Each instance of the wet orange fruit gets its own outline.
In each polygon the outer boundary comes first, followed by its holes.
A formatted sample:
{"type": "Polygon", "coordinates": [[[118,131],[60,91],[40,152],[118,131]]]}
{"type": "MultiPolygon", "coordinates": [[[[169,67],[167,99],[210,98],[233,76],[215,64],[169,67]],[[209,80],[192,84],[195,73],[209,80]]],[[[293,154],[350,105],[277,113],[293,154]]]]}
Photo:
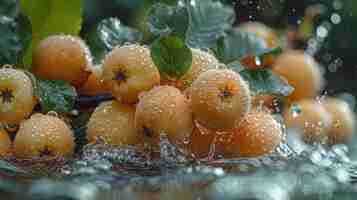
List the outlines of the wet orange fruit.
{"type": "Polygon", "coordinates": [[[326,135],[332,124],[332,118],[331,116],[321,103],[314,100],[307,99],[292,103],[292,104],[289,108],[285,109],[283,114],[285,122],[287,128],[293,128],[298,130],[302,135],[303,140],[308,143],[322,142],[326,135]]]}
{"type": "Polygon", "coordinates": [[[71,156],[73,153],[75,144],[74,141],[74,136],[72,131],[65,122],[55,116],[39,114],[33,114],[30,119],[26,120],[21,123],[20,128],[15,138],[14,143],[14,153],[17,158],[29,159],[39,157],[44,157],[71,156]]]}
{"type": "Polygon", "coordinates": [[[44,79],[55,80],[62,80],[67,81],[77,88],[79,88],[85,83],[88,78],[90,74],[89,69],[91,67],[92,63],[90,52],[86,44],[80,38],[68,35],[54,35],[48,37],[41,41],[33,53],[33,68],[32,70],[35,75],[44,79]]]}
{"type": "Polygon", "coordinates": [[[260,156],[272,153],[283,140],[284,138],[281,125],[274,119],[272,115],[263,111],[257,111],[255,110],[246,115],[239,125],[237,129],[234,130],[234,135],[233,135],[231,143],[227,145],[225,151],[235,156],[242,157],[251,157],[260,156]]]}
{"type": "Polygon", "coordinates": [[[251,96],[249,88],[246,82],[242,79],[240,75],[230,70],[220,69],[212,69],[214,70],[209,70],[203,73],[194,81],[190,90],[190,98],[194,115],[197,120],[205,126],[212,129],[225,130],[234,129],[235,126],[250,109],[251,105],[251,96]]]}

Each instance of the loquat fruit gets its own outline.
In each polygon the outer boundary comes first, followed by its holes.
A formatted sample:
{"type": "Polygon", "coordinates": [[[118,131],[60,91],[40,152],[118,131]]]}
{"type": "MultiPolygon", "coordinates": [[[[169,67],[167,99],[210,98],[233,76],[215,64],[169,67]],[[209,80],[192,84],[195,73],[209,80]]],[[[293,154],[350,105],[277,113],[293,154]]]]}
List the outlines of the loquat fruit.
{"type": "Polygon", "coordinates": [[[322,142],[322,141],[326,136],[327,131],[329,130],[332,124],[332,117],[327,111],[322,104],[314,100],[307,99],[292,103],[288,109],[284,109],[283,117],[284,117],[285,124],[287,128],[294,128],[300,131],[303,137],[302,137],[305,142],[308,143],[322,142]]]}
{"type": "Polygon", "coordinates": [[[35,75],[44,79],[53,80],[62,80],[67,81],[77,88],[79,88],[85,83],[88,78],[90,74],[89,69],[91,67],[92,63],[90,52],[86,44],[80,38],[68,35],[54,35],[48,37],[41,41],[33,53],[33,70],[32,70],[35,75]]]}
{"type": "Polygon", "coordinates": [[[0,122],[4,123],[15,124],[20,122],[31,114],[36,103],[34,96],[33,86],[30,78],[22,71],[10,68],[1,68],[0,71],[0,122]]]}
{"type": "Polygon", "coordinates": [[[70,156],[73,154],[75,145],[74,140],[74,136],[72,130],[68,127],[66,123],[60,119],[54,116],[49,115],[45,115],[37,113],[31,116],[31,118],[22,122],[19,129],[14,141],[14,153],[17,158],[25,159],[29,159],[37,157],[55,157],[70,156]]]}
{"type": "Polygon", "coordinates": [[[166,134],[170,141],[175,144],[183,143],[184,141],[188,139],[192,132],[194,127],[192,115],[192,110],[188,100],[177,88],[170,86],[157,86],[142,96],[137,106],[135,116],[135,125],[140,134],[151,141],[158,142],[161,134],[166,134]]]}
{"type": "Polygon", "coordinates": [[[240,75],[230,70],[222,69],[212,69],[203,73],[194,81],[190,90],[190,99],[192,102],[192,107],[195,118],[206,127],[213,129],[225,130],[234,129],[235,126],[250,109],[251,105],[251,94],[247,83],[242,79],[240,75]]]}
{"type": "Polygon", "coordinates": [[[8,134],[4,129],[0,128],[0,157],[5,157],[10,155],[11,153],[11,149],[12,143],[8,134]]]}
{"type": "Polygon", "coordinates": [[[258,111],[254,110],[247,114],[239,124],[238,128],[234,130],[234,132],[231,143],[227,145],[225,151],[230,154],[235,156],[246,157],[250,157],[261,156],[272,153],[283,140],[284,137],[281,125],[268,113],[263,111],[258,111]]]}
{"type": "Polygon", "coordinates": [[[97,67],[95,68],[93,67],[91,71],[92,71],[88,79],[83,86],[79,89],[79,93],[83,95],[92,96],[94,96],[102,94],[107,94],[111,92],[110,87],[109,85],[104,83],[105,82],[101,80],[102,72],[101,68],[97,67]]]}
{"type": "Polygon", "coordinates": [[[289,51],[284,53],[277,58],[275,63],[272,69],[274,73],[275,73],[286,79],[287,81],[294,89],[293,93],[288,97],[292,101],[297,101],[306,98],[313,98],[317,96],[321,90],[324,84],[324,79],[322,73],[313,57],[310,56],[299,51],[289,51]]]}
{"type": "Polygon", "coordinates": [[[137,103],[139,94],[142,92],[147,91],[151,89],[156,85],[160,85],[160,75],[158,70],[151,59],[150,50],[146,47],[134,44],[132,45],[127,45],[116,48],[106,56],[103,62],[103,74],[102,78],[106,84],[110,85],[113,95],[119,100],[126,103],[137,103]]]}
{"type": "Polygon", "coordinates": [[[323,100],[322,104],[327,111],[332,117],[332,123],[331,127],[328,131],[327,134],[328,132],[329,143],[332,144],[346,143],[350,141],[356,128],[355,121],[356,121],[354,113],[351,109],[350,107],[345,101],[330,97],[330,98],[323,100]]]}
{"type": "Polygon", "coordinates": [[[100,139],[108,144],[116,146],[135,145],[139,144],[142,138],[136,130],[134,125],[135,111],[135,107],[130,105],[126,105],[116,101],[109,101],[101,104],[96,108],[91,117],[87,125],[87,137],[90,142],[94,142],[100,139]]]}

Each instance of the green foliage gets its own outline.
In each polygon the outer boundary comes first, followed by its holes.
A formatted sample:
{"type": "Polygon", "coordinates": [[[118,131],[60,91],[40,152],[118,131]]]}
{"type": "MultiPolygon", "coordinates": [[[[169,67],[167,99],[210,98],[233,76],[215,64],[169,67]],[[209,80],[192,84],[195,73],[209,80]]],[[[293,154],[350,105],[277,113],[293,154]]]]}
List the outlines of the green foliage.
{"type": "Polygon", "coordinates": [[[81,28],[82,18],[82,0],[73,0],[69,1],[65,0],[38,0],[34,1],[24,0],[20,0],[20,5],[22,12],[30,18],[31,22],[33,35],[32,36],[32,42],[30,47],[27,51],[25,58],[25,64],[30,65],[32,61],[32,51],[38,44],[41,40],[51,35],[58,34],[63,34],[78,35],[81,28]]]}
{"type": "Polygon", "coordinates": [[[190,49],[184,42],[182,39],[174,35],[167,35],[157,40],[152,44],[151,51],[151,55],[153,60],[155,64],[158,68],[161,74],[169,78],[179,78],[185,74],[190,68],[192,63],[192,53],[190,49]]]}
{"type": "Polygon", "coordinates": [[[16,64],[19,56],[22,50],[22,44],[20,38],[18,34],[18,26],[14,19],[4,16],[0,16],[0,31],[1,35],[0,40],[0,66],[6,64],[16,64]]]}
{"type": "Polygon", "coordinates": [[[159,3],[154,5],[151,9],[149,13],[149,21],[148,25],[151,32],[156,35],[163,35],[171,33],[175,34],[185,40],[189,24],[189,16],[188,12],[186,8],[181,6],[169,6],[165,4],[159,3]]]}
{"type": "Polygon", "coordinates": [[[224,36],[219,39],[216,44],[212,49],[218,59],[223,63],[228,64],[232,62],[241,60],[247,56],[254,56],[266,53],[267,49],[266,45],[263,39],[258,38],[255,34],[241,31],[231,30],[224,36]]]}
{"type": "Polygon", "coordinates": [[[7,16],[12,18],[16,17],[18,13],[17,0],[1,0],[0,3],[0,16],[7,16]]]}
{"type": "Polygon", "coordinates": [[[279,96],[288,96],[292,93],[294,89],[288,84],[285,82],[278,76],[272,73],[272,71],[268,69],[264,69],[252,70],[245,69],[245,70],[240,71],[240,73],[245,80],[248,81],[251,90],[253,91],[257,94],[271,94],[279,96]]]}
{"type": "Polygon", "coordinates": [[[111,51],[114,47],[118,45],[122,45],[126,43],[132,43],[141,41],[143,36],[140,32],[135,29],[126,26],[121,23],[119,19],[113,18],[109,18],[103,20],[98,24],[87,34],[86,34],[84,38],[89,46],[94,57],[96,63],[100,63],[106,54],[111,51]]]}
{"type": "Polygon", "coordinates": [[[59,81],[51,80],[46,80],[38,79],[36,87],[36,95],[40,101],[40,104],[43,112],[55,111],[59,113],[67,113],[72,111],[74,106],[75,101],[77,94],[75,88],[68,83],[64,81],[58,80],[59,81]]]}
{"type": "Polygon", "coordinates": [[[173,33],[185,39],[185,41],[190,47],[201,48],[207,48],[213,46],[218,38],[223,35],[226,30],[230,29],[233,23],[235,16],[233,9],[225,5],[218,1],[210,0],[201,1],[195,0],[180,1],[175,7],[162,4],[158,4],[153,7],[150,13],[149,24],[150,29],[154,34],[173,33]]]}

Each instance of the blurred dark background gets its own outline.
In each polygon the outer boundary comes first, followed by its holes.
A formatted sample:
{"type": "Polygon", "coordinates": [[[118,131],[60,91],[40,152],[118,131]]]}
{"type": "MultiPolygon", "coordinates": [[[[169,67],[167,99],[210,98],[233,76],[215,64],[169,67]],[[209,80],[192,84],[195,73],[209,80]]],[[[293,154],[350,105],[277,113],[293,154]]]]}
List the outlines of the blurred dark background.
{"type": "MultiPolygon", "coordinates": [[[[248,21],[260,21],[280,32],[295,31],[301,35],[295,42],[294,47],[307,50],[317,44],[318,48],[315,54],[316,59],[320,62],[325,70],[325,76],[327,80],[326,90],[327,94],[332,95],[343,93],[349,93],[356,97],[357,93],[357,84],[355,80],[357,77],[357,62],[355,58],[357,55],[357,0],[252,0],[220,0],[225,3],[234,6],[237,17],[235,23],[236,25],[248,21]],[[323,34],[323,38],[319,37],[318,33],[323,34]]],[[[146,30],[146,18],[148,10],[153,3],[161,2],[169,4],[175,4],[178,0],[108,0],[104,1],[94,0],[85,0],[85,6],[84,14],[85,24],[82,31],[85,32],[101,20],[110,17],[118,17],[124,24],[135,27],[146,33],[145,38],[150,38],[146,30]]]]}

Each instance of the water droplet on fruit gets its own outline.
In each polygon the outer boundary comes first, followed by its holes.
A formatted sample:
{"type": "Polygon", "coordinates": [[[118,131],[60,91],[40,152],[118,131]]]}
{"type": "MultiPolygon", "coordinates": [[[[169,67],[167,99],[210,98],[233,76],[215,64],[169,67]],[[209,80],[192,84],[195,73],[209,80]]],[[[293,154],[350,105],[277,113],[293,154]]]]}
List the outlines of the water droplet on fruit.
{"type": "Polygon", "coordinates": [[[58,117],[60,115],[55,111],[50,111],[46,113],[48,114],[47,115],[55,117],[58,117]]]}

